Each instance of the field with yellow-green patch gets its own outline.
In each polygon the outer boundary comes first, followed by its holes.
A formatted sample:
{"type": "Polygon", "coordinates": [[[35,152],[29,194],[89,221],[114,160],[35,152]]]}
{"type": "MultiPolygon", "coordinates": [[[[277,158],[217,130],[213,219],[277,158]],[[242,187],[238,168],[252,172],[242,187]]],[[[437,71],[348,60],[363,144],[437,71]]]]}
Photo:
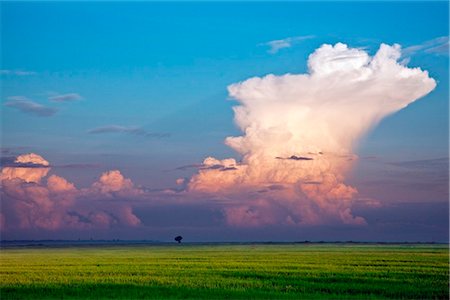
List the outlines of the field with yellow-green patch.
{"type": "Polygon", "coordinates": [[[334,299],[338,298],[373,299],[393,298],[414,299],[449,299],[449,258],[448,245],[381,245],[347,244],[253,244],[208,245],[182,244],[178,245],[143,245],[3,248],[0,255],[1,269],[1,299],[135,299],[149,298],[153,299],[182,298],[221,299],[334,299]]]}

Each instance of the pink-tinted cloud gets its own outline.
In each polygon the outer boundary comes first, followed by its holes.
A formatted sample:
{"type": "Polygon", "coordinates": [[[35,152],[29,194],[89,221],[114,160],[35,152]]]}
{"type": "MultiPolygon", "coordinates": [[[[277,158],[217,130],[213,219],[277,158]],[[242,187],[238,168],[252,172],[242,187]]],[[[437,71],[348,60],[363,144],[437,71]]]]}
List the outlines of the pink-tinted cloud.
{"type": "Polygon", "coordinates": [[[108,228],[112,226],[136,226],[140,224],[139,218],[134,215],[132,207],[123,200],[138,196],[142,191],[135,187],[131,180],[126,178],[117,170],[106,172],[89,189],[77,189],[74,184],[59,176],[55,175],[47,176],[50,170],[49,163],[39,155],[31,153],[17,157],[15,161],[18,167],[6,167],[2,169],[1,176],[2,209],[1,222],[1,230],[38,228],[49,230],[53,230],[73,228],[79,229],[108,228]],[[103,200],[119,199],[113,203],[103,200]]]}
{"type": "Polygon", "coordinates": [[[56,175],[52,175],[48,178],[47,183],[48,190],[54,193],[71,193],[76,191],[76,189],[74,185],[63,178],[56,175]]]}
{"type": "Polygon", "coordinates": [[[13,179],[18,178],[23,180],[26,182],[40,182],[41,179],[46,176],[49,171],[49,163],[39,155],[32,153],[18,156],[15,161],[18,166],[8,167],[2,168],[0,176],[0,180],[9,179],[13,179]]]}
{"type": "Polygon", "coordinates": [[[410,68],[397,62],[401,55],[400,45],[389,46],[382,44],[373,58],[363,50],[351,48],[344,44],[339,43],[335,45],[323,45],[310,55],[308,60],[309,74],[268,75],[262,78],[254,77],[228,87],[230,96],[238,101],[239,105],[234,108],[236,123],[243,132],[242,136],[227,138],[225,142],[242,156],[241,163],[231,159],[220,160],[210,157],[206,158],[198,172],[189,180],[188,189],[191,193],[209,193],[217,195],[232,204],[223,209],[229,224],[240,226],[256,226],[268,224],[321,224],[326,223],[365,224],[365,220],[352,214],[351,207],[357,193],[357,189],[345,184],[345,176],[357,158],[352,151],[362,136],[387,116],[398,111],[432,91],[436,85],[435,81],[419,68],[410,68]],[[284,187],[280,189],[266,188],[274,185],[284,187]]]}
{"type": "Polygon", "coordinates": [[[256,199],[258,200],[247,201],[246,204],[231,205],[223,210],[227,221],[229,225],[233,226],[244,227],[256,227],[260,226],[276,224],[280,221],[277,217],[276,211],[276,207],[271,202],[266,199],[256,199]]]}
{"type": "Polygon", "coordinates": [[[92,184],[92,188],[88,191],[112,197],[113,196],[136,196],[142,194],[142,190],[135,187],[131,180],[126,178],[117,170],[112,170],[104,173],[100,176],[99,180],[92,184]]]}

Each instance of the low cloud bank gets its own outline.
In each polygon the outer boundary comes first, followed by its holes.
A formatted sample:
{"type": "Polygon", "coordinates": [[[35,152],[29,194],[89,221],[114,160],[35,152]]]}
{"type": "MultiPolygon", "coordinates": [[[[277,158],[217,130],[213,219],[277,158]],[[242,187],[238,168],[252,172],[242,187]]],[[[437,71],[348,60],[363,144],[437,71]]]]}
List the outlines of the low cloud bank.
{"type": "Polygon", "coordinates": [[[62,177],[55,175],[47,176],[51,168],[49,162],[39,155],[32,153],[18,156],[15,162],[17,166],[4,167],[0,173],[2,202],[1,221],[1,231],[11,229],[28,229],[35,228],[49,230],[107,228],[115,226],[138,226],[140,222],[139,218],[134,214],[132,208],[124,200],[137,196],[143,192],[133,184],[131,180],[126,178],[117,170],[110,171],[103,173],[97,181],[93,183],[91,187],[83,189],[79,189],[62,177]]]}

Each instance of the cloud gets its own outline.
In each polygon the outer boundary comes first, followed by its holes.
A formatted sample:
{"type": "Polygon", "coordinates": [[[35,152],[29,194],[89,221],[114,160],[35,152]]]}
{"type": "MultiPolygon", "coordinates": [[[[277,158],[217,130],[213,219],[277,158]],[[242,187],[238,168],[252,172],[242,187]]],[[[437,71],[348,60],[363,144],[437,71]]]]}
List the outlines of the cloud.
{"type": "Polygon", "coordinates": [[[117,170],[105,172],[91,187],[83,189],[77,189],[74,184],[59,176],[55,175],[47,176],[50,170],[50,164],[40,155],[31,153],[18,156],[15,160],[16,165],[2,168],[0,177],[2,202],[2,231],[35,228],[48,230],[75,229],[79,230],[101,228],[109,228],[113,226],[138,226],[140,221],[133,211],[127,200],[139,196],[143,191],[134,185],[131,180],[126,178],[117,170]]]}
{"type": "Polygon", "coordinates": [[[116,125],[109,125],[100,127],[88,130],[88,133],[93,134],[117,133],[123,133],[140,136],[152,138],[152,137],[157,138],[162,138],[170,136],[170,134],[166,133],[160,133],[150,132],[142,128],[138,127],[131,127],[116,125]]]}
{"type": "Polygon", "coordinates": [[[184,170],[182,171],[196,168],[200,168],[204,165],[202,164],[191,164],[189,165],[184,165],[176,168],[173,170],[184,170]]]}
{"type": "Polygon", "coordinates": [[[69,164],[55,165],[52,167],[58,168],[79,169],[83,169],[98,168],[102,165],[98,164],[82,163],[81,163],[73,163],[69,164]]]}
{"type": "Polygon", "coordinates": [[[285,157],[287,158],[281,157],[276,157],[276,159],[293,160],[312,160],[314,159],[310,157],[306,157],[300,156],[292,155],[289,157],[285,157]]]}
{"type": "Polygon", "coordinates": [[[181,166],[176,168],[175,170],[186,170],[194,168],[197,169],[217,169],[223,171],[231,170],[235,169],[236,165],[238,164],[234,159],[218,160],[212,157],[207,157],[202,164],[193,164],[181,166]]]}
{"type": "Polygon", "coordinates": [[[405,161],[397,162],[393,162],[390,164],[406,168],[417,169],[429,169],[435,171],[439,170],[448,171],[449,165],[449,159],[448,157],[445,157],[441,158],[427,159],[421,160],[405,161]]]}
{"type": "Polygon", "coordinates": [[[70,93],[66,94],[63,94],[52,96],[48,98],[50,101],[57,102],[69,102],[78,101],[84,98],[79,95],[80,94],[74,93],[70,93]]]}
{"type": "Polygon", "coordinates": [[[103,173],[97,182],[93,183],[91,190],[99,193],[103,195],[109,195],[107,196],[115,195],[124,196],[124,197],[131,196],[135,196],[143,193],[141,190],[136,188],[135,187],[131,180],[126,178],[121,174],[119,170],[114,170],[103,173]]]}
{"type": "Polygon", "coordinates": [[[7,157],[4,156],[0,157],[0,162],[2,167],[24,168],[42,168],[49,167],[47,166],[49,165],[35,162],[19,162],[16,157],[7,157]]]}
{"type": "MultiPolygon", "coordinates": [[[[15,168],[47,168],[51,165],[44,165],[39,163],[23,162],[17,162],[17,157],[7,156],[2,156],[0,159],[0,165],[4,168],[8,167],[15,168]]],[[[101,164],[83,163],[70,163],[68,164],[52,165],[51,168],[72,169],[90,169],[97,168],[101,167],[101,164]]]]}
{"type": "Polygon", "coordinates": [[[418,53],[422,53],[442,55],[448,55],[449,51],[449,36],[443,36],[430,40],[426,41],[421,44],[407,47],[403,50],[403,56],[410,56],[418,53]]]}
{"type": "Polygon", "coordinates": [[[0,180],[11,179],[20,179],[28,183],[33,182],[38,183],[44,177],[48,174],[49,170],[49,162],[44,159],[40,156],[33,153],[18,156],[14,161],[6,164],[2,164],[2,166],[8,165],[7,167],[3,167],[0,176],[0,180]]]}
{"type": "Polygon", "coordinates": [[[47,107],[30,100],[23,96],[11,96],[13,97],[8,97],[8,101],[4,103],[5,106],[13,108],[25,113],[42,117],[49,117],[54,115],[58,111],[54,108],[47,107]]]}
{"type": "MultiPolygon", "coordinates": [[[[23,146],[19,147],[0,147],[0,153],[1,155],[12,154],[17,154],[17,153],[25,151],[28,147],[24,147],[23,146]]],[[[13,161],[15,159],[14,157],[13,161]]]]}
{"type": "Polygon", "coordinates": [[[293,45],[305,40],[314,38],[314,36],[310,35],[306,35],[308,36],[300,36],[290,37],[283,39],[278,40],[274,40],[260,44],[269,47],[268,53],[273,54],[275,54],[280,50],[284,48],[289,48],[293,46],[293,45]]]}
{"type": "Polygon", "coordinates": [[[261,226],[275,224],[295,225],[337,223],[360,225],[365,223],[365,219],[353,215],[351,209],[358,193],[357,189],[344,183],[345,178],[355,159],[353,148],[364,134],[379,123],[383,118],[398,111],[432,91],[436,85],[435,81],[419,68],[410,68],[398,63],[401,53],[400,45],[382,45],[373,57],[361,49],[349,48],[346,44],[339,43],[333,46],[324,44],[308,57],[309,72],[305,74],[268,75],[262,78],[256,77],[230,85],[228,89],[230,96],[240,103],[234,109],[236,125],[244,132],[242,136],[226,138],[225,143],[243,157],[239,164],[233,159],[221,160],[209,157],[203,162],[203,166],[189,181],[187,190],[191,193],[210,194],[229,204],[222,209],[230,226],[261,226]],[[282,185],[284,189],[266,189],[272,185],[282,185]],[[230,171],[222,172],[226,167],[230,171]]]}
{"type": "Polygon", "coordinates": [[[23,76],[36,75],[37,73],[33,71],[15,70],[11,70],[4,69],[0,70],[0,75],[8,75],[23,76]]]}

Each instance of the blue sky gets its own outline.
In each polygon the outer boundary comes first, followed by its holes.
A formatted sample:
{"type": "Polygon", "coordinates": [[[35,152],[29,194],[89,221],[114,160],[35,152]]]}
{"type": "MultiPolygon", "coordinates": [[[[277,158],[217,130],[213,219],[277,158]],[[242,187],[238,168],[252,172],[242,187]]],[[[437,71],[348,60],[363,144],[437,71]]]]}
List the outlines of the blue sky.
{"type": "MultiPolygon", "coordinates": [[[[442,159],[448,171],[448,51],[427,51],[427,42],[448,35],[448,2],[347,2],[231,3],[85,2],[1,2],[2,37],[1,86],[2,142],[4,157],[32,152],[37,153],[56,166],[51,170],[81,188],[88,186],[104,171],[117,168],[136,184],[152,189],[174,188],[176,178],[189,176],[197,170],[173,171],[176,167],[201,163],[206,156],[239,158],[238,154],[224,144],[224,137],[241,134],[233,122],[232,106],[237,104],[228,99],[226,86],[253,77],[269,74],[306,73],[308,55],[323,44],[345,43],[352,47],[364,49],[373,56],[381,43],[399,43],[403,48],[418,46],[410,53],[408,66],[423,68],[439,83],[433,92],[399,112],[387,118],[360,143],[356,152],[362,158],[348,180],[373,197],[382,186],[375,184],[389,173],[396,181],[397,177],[442,179],[442,169],[397,169],[394,164],[405,162],[442,159]],[[4,104],[18,96],[54,110],[52,116],[40,116],[4,104]],[[307,37],[271,54],[269,42],[290,37],[307,37]],[[81,99],[57,102],[48,98],[75,93],[81,99]],[[93,134],[88,132],[96,128],[110,128],[116,126],[114,132],[93,134]],[[57,167],[70,164],[80,164],[74,168],[57,167]]],[[[378,196],[384,199],[415,197],[399,182],[388,192],[381,192],[378,196]]],[[[439,192],[433,192],[434,202],[445,203],[449,194],[442,182],[439,192]]],[[[444,214],[442,222],[436,225],[443,234],[448,233],[444,214]]],[[[414,203],[429,201],[425,191],[414,203]]],[[[231,237],[241,238],[238,232],[231,237]]]]}

